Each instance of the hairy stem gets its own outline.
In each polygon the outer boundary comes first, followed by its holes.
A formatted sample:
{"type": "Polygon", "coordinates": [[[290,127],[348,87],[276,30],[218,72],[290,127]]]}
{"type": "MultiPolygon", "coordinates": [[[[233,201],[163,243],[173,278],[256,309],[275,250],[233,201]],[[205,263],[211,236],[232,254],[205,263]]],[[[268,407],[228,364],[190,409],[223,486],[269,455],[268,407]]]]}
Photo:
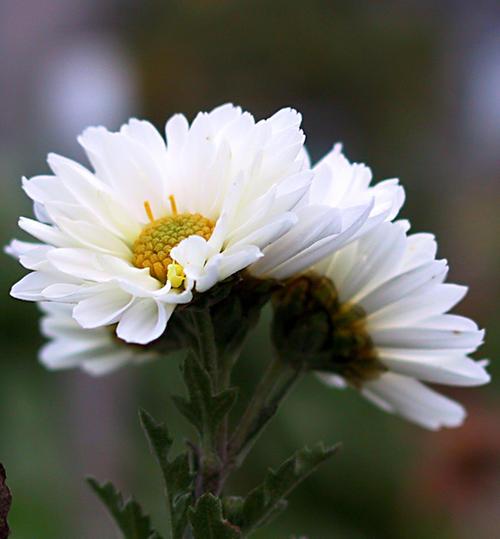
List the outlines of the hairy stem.
{"type": "Polygon", "coordinates": [[[198,349],[195,351],[210,375],[215,392],[219,389],[219,370],[216,345],[213,325],[209,309],[207,306],[205,309],[193,312],[192,315],[193,324],[195,329],[198,349]]]}
{"type": "Polygon", "coordinates": [[[276,412],[278,407],[294,386],[300,377],[301,370],[291,368],[275,356],[269,364],[250,401],[229,443],[229,452],[230,468],[240,466],[258,438],[276,412]]]}

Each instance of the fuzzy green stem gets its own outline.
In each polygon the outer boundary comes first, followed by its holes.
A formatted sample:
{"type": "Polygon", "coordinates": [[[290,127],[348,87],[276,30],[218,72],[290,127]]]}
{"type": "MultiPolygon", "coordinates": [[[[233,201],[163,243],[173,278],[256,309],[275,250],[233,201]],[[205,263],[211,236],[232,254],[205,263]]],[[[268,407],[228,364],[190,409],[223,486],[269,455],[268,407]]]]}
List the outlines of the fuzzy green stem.
{"type": "MultiPolygon", "coordinates": [[[[193,326],[196,338],[196,345],[193,349],[199,360],[209,374],[213,392],[219,391],[219,378],[218,353],[215,339],[214,330],[209,307],[206,307],[201,310],[193,311],[192,316],[193,326]]],[[[202,450],[199,456],[200,476],[201,481],[196,494],[198,496],[207,491],[215,491],[218,485],[221,465],[217,444],[217,439],[211,433],[211,429],[207,426],[203,429],[202,444],[202,450]]]]}
{"type": "Polygon", "coordinates": [[[262,432],[276,412],[278,407],[287,396],[298,380],[302,371],[291,368],[276,355],[269,364],[262,378],[229,443],[229,451],[230,467],[239,467],[262,432]]]}
{"type": "Polygon", "coordinates": [[[192,312],[192,318],[196,334],[197,343],[198,347],[197,354],[210,375],[214,390],[218,390],[219,379],[218,372],[218,365],[217,350],[214,333],[214,330],[209,308],[207,307],[202,310],[192,312]]]}

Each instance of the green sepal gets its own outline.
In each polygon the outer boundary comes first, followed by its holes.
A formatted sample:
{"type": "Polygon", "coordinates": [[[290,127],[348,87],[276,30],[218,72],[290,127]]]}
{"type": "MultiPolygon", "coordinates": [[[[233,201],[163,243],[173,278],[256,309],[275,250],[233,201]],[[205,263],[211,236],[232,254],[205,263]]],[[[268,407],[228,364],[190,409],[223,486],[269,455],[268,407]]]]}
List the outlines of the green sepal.
{"type": "Polygon", "coordinates": [[[173,459],[169,459],[169,454],[173,445],[173,441],[165,425],[156,421],[149,413],[141,409],[139,413],[142,426],[147,436],[151,448],[160,466],[164,481],[167,500],[169,508],[172,539],[181,539],[187,524],[187,510],[192,500],[192,487],[194,479],[194,474],[191,469],[190,455],[186,452],[180,454],[173,459]]]}
{"type": "Polygon", "coordinates": [[[340,375],[352,386],[360,388],[364,382],[378,378],[387,369],[378,358],[369,333],[366,328],[366,314],[359,305],[341,302],[333,282],[326,277],[309,273],[290,280],[273,294],[272,302],[274,313],[271,333],[274,346],[281,359],[294,365],[300,365],[303,369],[334,373],[340,375]]]}
{"type": "Polygon", "coordinates": [[[87,482],[101,500],[111,514],[115,522],[123,534],[124,539],[161,539],[161,536],[152,528],[149,516],[143,514],[140,506],[136,501],[131,498],[125,501],[122,496],[110,482],[104,484],[100,484],[93,478],[87,478],[87,482]]]}
{"type": "Polygon", "coordinates": [[[194,539],[238,539],[242,537],[240,529],[236,526],[230,523],[223,515],[221,499],[209,493],[206,493],[198,499],[196,505],[189,509],[189,519],[192,527],[194,539]]]}
{"type": "Polygon", "coordinates": [[[332,456],[338,450],[338,445],[325,448],[321,442],[311,449],[307,447],[297,452],[284,462],[276,471],[269,469],[263,483],[250,492],[246,498],[241,509],[239,519],[235,519],[235,523],[240,526],[245,537],[269,522],[287,507],[285,498],[304,480],[317,469],[319,465],[332,456]]]}
{"type": "Polygon", "coordinates": [[[184,363],[183,372],[189,395],[189,400],[179,396],[173,396],[174,402],[179,410],[198,431],[202,437],[213,440],[222,421],[234,404],[237,396],[236,388],[230,388],[217,393],[213,392],[210,376],[205,368],[192,353],[188,353],[184,363]]]}

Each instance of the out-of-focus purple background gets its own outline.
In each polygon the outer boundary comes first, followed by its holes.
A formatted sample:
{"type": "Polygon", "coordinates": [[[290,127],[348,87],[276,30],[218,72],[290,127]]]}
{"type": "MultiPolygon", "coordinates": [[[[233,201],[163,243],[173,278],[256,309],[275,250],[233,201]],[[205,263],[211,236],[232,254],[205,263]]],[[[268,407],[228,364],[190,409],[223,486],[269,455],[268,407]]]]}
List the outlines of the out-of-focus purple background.
{"type": "MultiPolygon", "coordinates": [[[[192,119],[194,113],[227,101],[240,104],[261,118],[288,104],[302,111],[308,145],[314,160],[341,140],[350,159],[369,163],[377,179],[399,176],[408,194],[402,217],[412,220],[413,230],[437,233],[441,256],[450,260],[450,280],[470,285],[470,292],[458,310],[488,329],[486,344],[478,356],[492,358],[491,374],[500,374],[495,358],[499,358],[500,114],[500,10],[497,2],[431,1],[367,2],[312,1],[146,0],[1,0],[0,5],[0,149],[1,243],[21,234],[16,230],[17,215],[31,215],[30,204],[20,189],[20,178],[46,172],[45,156],[50,150],[81,159],[75,136],[87,125],[102,124],[114,130],[131,116],[148,117],[161,129],[168,115],[182,110],[192,119]]],[[[298,388],[249,460],[249,468],[236,477],[231,490],[244,494],[267,467],[306,442],[343,440],[344,451],[292,496],[290,510],[268,530],[256,534],[256,538],[271,539],[307,534],[311,538],[492,539],[500,534],[500,399],[497,380],[486,388],[446,391],[466,404],[471,414],[463,429],[430,434],[372,408],[352,392],[334,392],[310,378],[298,388]]],[[[14,539],[101,538],[114,537],[112,523],[81,480],[87,474],[113,479],[126,492],[135,492],[162,529],[162,487],[135,417],[139,404],[169,421],[173,429],[188,434],[187,426],[178,418],[167,396],[179,390],[178,357],[96,380],[77,372],[49,374],[35,360],[40,343],[35,306],[9,299],[7,290],[23,271],[5,256],[0,267],[3,289],[1,301],[0,452],[14,497],[10,521],[14,539]]],[[[253,338],[238,371],[244,394],[248,394],[262,364],[263,328],[253,338]]]]}

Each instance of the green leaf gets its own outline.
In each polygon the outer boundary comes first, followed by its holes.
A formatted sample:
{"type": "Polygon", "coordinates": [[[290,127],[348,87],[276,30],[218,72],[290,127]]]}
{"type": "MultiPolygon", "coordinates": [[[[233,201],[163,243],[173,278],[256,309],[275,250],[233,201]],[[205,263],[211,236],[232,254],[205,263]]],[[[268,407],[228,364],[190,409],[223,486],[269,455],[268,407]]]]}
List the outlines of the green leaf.
{"type": "Polygon", "coordinates": [[[192,486],[194,478],[188,453],[182,453],[170,461],[169,456],[172,447],[173,441],[165,425],[156,421],[149,413],[142,409],[139,411],[141,423],[146,434],[151,448],[160,466],[164,481],[170,520],[170,534],[173,539],[181,539],[187,524],[187,510],[192,500],[192,486]]]}
{"type": "Polygon", "coordinates": [[[238,539],[242,537],[239,528],[231,523],[223,517],[221,500],[208,492],[199,498],[195,506],[190,508],[189,513],[189,518],[193,529],[194,539],[238,539]]]}
{"type": "Polygon", "coordinates": [[[250,492],[246,498],[240,513],[240,519],[234,522],[240,525],[245,537],[266,524],[286,508],[287,503],[285,499],[300,483],[316,470],[318,466],[333,455],[339,446],[325,447],[321,443],[310,449],[306,447],[293,455],[288,459],[275,471],[269,470],[263,483],[250,492]]]}
{"type": "Polygon", "coordinates": [[[233,405],[237,396],[236,389],[230,388],[217,393],[213,392],[212,383],[209,374],[205,368],[192,353],[188,353],[184,363],[183,372],[189,396],[189,400],[179,396],[173,397],[174,402],[179,410],[197,429],[203,439],[213,440],[222,421],[233,405]]]}
{"type": "Polygon", "coordinates": [[[161,539],[160,535],[152,529],[149,516],[144,515],[138,503],[131,498],[126,501],[124,501],[122,496],[110,482],[101,485],[93,478],[88,478],[87,482],[108,509],[122,533],[125,539],[161,539]]]}

